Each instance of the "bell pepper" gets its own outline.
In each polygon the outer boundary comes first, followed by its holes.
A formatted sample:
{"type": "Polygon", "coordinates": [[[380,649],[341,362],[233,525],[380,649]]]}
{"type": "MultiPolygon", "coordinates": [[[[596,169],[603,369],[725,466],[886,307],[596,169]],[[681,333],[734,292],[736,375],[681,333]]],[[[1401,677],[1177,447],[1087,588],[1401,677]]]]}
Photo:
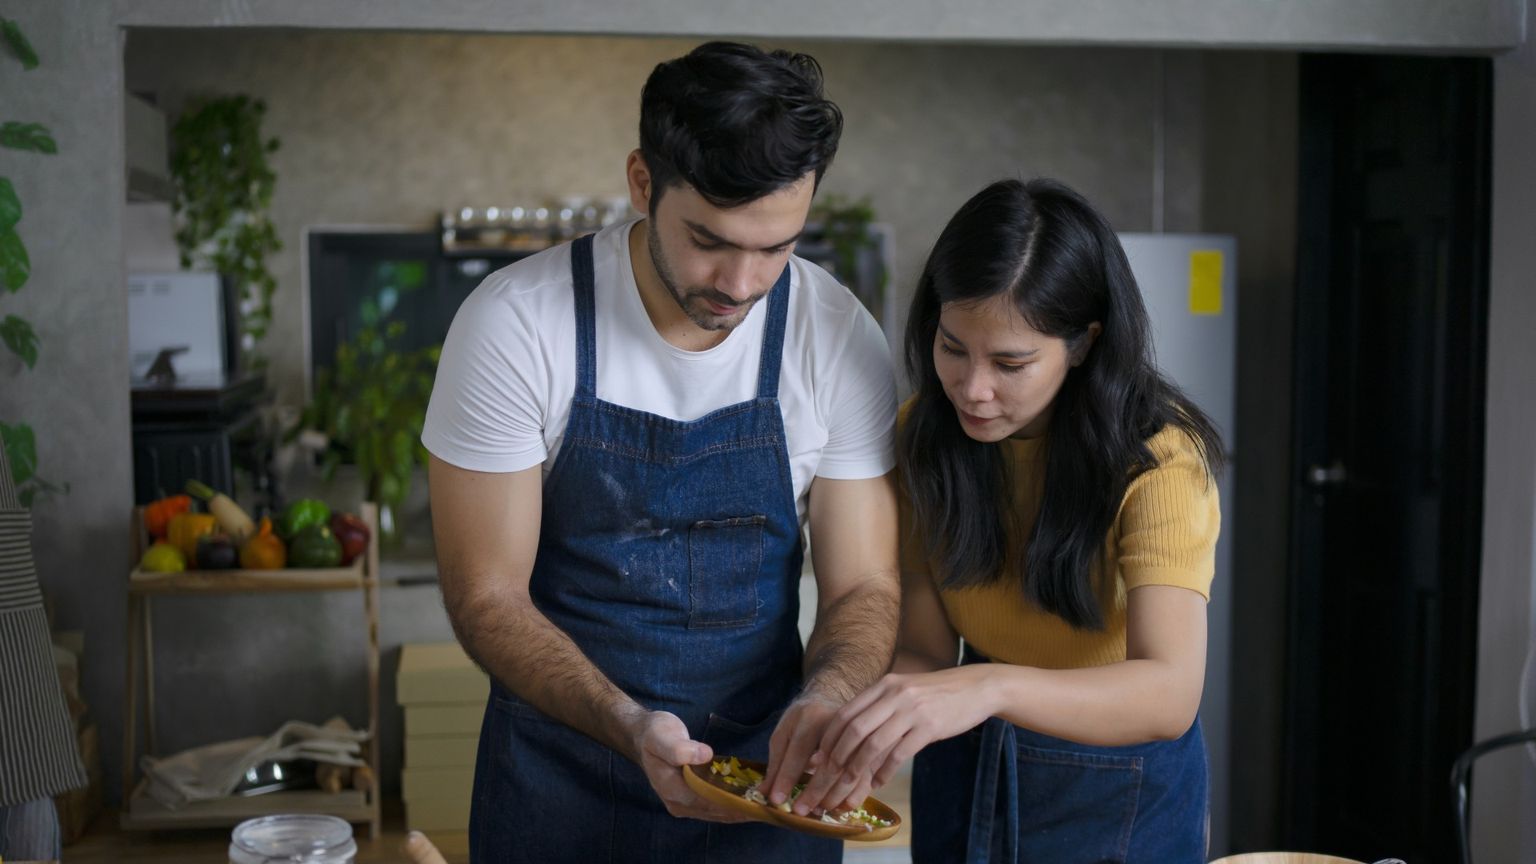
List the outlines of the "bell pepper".
{"type": "Polygon", "coordinates": [[[322,501],[306,498],[294,502],[287,508],[278,527],[279,534],[290,541],[306,528],[313,526],[326,526],[330,517],[330,508],[322,501]]]}
{"type": "Polygon", "coordinates": [[[145,506],[143,518],[145,527],[152,538],[158,541],[166,539],[169,524],[172,518],[179,514],[189,512],[191,507],[191,499],[188,495],[180,494],[160,499],[145,506]]]}
{"type": "Polygon", "coordinates": [[[201,537],[214,533],[217,529],[217,520],[212,514],[200,513],[181,513],[171,519],[168,528],[168,541],[180,549],[188,561],[195,561],[198,541],[201,537]]]}
{"type": "Polygon", "coordinates": [[[365,522],[356,515],[348,513],[332,513],[329,526],[333,534],[341,544],[343,554],[340,562],[341,566],[348,566],[367,550],[371,532],[365,522]]]}
{"type": "Polygon", "coordinates": [[[286,550],[282,540],[273,534],[271,519],[263,517],[256,534],[246,541],[240,551],[240,566],[246,569],[282,569],[286,562],[286,550]]]}

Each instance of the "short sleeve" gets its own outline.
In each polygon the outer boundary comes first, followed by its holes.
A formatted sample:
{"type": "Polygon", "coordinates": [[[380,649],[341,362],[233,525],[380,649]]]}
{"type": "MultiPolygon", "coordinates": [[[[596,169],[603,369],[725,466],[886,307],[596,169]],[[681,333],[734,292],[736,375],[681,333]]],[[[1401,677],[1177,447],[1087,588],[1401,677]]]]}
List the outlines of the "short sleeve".
{"type": "Polygon", "coordinates": [[[516,307],[517,294],[492,289],[494,285],[483,285],[461,304],[444,343],[421,439],[428,452],[453,465],[473,471],[504,473],[519,471],[542,463],[548,454],[543,432],[548,374],[534,326],[516,307]]]}
{"type": "Polygon", "coordinates": [[[831,479],[865,479],[883,476],[895,466],[894,445],[897,404],[895,383],[890,354],[884,335],[872,317],[861,307],[857,307],[846,328],[837,334],[838,345],[831,347],[830,380],[825,401],[828,435],[815,475],[831,479]]]}
{"type": "Polygon", "coordinates": [[[1218,487],[1193,441],[1182,430],[1166,429],[1149,442],[1160,463],[1135,479],[1128,490],[1119,515],[1118,564],[1127,591],[1146,585],[1167,585],[1192,589],[1209,599],[1215,564],[1215,549],[1221,522],[1218,487]]]}
{"type": "MultiPolygon", "coordinates": [[[[932,562],[925,542],[916,525],[913,502],[907,488],[902,468],[898,465],[896,480],[898,499],[899,565],[904,575],[932,577],[932,562]]],[[[897,419],[898,436],[908,419],[915,396],[900,406],[897,419]]]]}

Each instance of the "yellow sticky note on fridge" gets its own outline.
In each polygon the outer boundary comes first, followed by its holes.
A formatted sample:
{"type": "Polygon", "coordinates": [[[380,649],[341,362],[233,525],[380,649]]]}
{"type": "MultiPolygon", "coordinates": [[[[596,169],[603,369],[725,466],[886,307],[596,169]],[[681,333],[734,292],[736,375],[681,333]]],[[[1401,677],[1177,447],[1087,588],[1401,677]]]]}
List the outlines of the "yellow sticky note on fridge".
{"type": "Polygon", "coordinates": [[[1189,313],[1197,315],[1219,315],[1222,311],[1222,283],[1224,260],[1223,252],[1216,250],[1197,250],[1190,253],[1189,298],[1189,313]]]}

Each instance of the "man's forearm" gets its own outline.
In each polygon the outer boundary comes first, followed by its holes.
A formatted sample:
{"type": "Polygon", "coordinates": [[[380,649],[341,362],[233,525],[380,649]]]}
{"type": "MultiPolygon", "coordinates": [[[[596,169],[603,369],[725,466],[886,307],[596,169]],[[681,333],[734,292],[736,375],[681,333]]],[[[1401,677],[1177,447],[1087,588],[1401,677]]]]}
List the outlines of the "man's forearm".
{"type": "Polygon", "coordinates": [[[497,593],[448,604],[455,633],[471,657],[507,688],[539,710],[610,747],[636,762],[635,731],[646,710],[605,677],[564,632],[547,619],[526,597],[513,598],[497,593]]]}
{"type": "Polygon", "coordinates": [[[819,609],[816,624],[808,641],[806,655],[806,692],[824,694],[840,701],[847,701],[879,679],[888,669],[893,656],[900,605],[900,593],[895,569],[866,577],[860,584],[819,609]]]}

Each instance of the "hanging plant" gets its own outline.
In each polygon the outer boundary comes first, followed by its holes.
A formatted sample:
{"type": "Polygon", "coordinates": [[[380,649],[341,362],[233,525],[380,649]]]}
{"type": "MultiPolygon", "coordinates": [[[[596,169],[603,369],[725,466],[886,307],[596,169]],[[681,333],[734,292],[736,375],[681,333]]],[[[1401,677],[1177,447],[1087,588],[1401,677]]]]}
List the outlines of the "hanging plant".
{"type": "MultiPolygon", "coordinates": [[[[10,423],[0,422],[0,457],[8,461],[21,503],[29,508],[38,493],[68,493],[68,485],[50,482],[37,474],[36,436],[31,426],[23,422],[10,423]]],[[[9,178],[0,176],[0,295],[19,292],[31,278],[31,261],[16,226],[23,218],[22,203],[9,178]]],[[[57,153],[57,146],[49,131],[41,124],[7,120],[0,123],[0,147],[51,155],[57,153]]],[[[39,355],[39,340],[30,322],[12,313],[0,317],[0,341],[30,369],[35,368],[39,355]]],[[[39,65],[39,58],[15,21],[0,17],[0,39],[25,71],[39,65]]]]}
{"type": "Polygon", "coordinates": [[[263,139],[260,126],[266,109],[263,101],[239,95],[210,99],[194,104],[179,117],[173,128],[171,170],[177,189],[174,205],[178,223],[176,235],[183,268],[211,269],[234,280],[240,299],[241,362],[248,368],[260,368],[266,364],[257,347],[270,328],[275,280],[266,267],[266,257],[283,247],[267,214],[276,178],[266,157],[279,148],[278,138],[263,139]]]}

